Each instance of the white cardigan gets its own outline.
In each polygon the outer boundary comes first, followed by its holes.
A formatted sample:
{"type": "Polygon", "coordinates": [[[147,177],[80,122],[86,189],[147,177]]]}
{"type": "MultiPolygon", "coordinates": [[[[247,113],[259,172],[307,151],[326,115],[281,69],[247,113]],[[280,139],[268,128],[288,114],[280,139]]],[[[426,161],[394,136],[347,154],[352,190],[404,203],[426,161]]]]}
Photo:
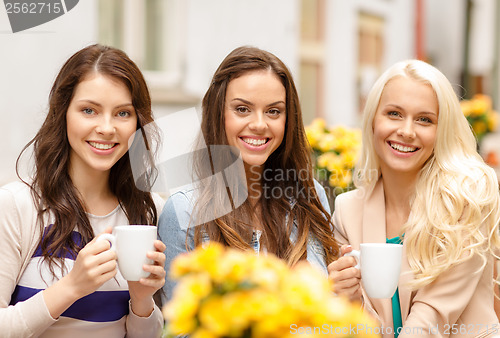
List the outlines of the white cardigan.
{"type": "MultiPolygon", "coordinates": [[[[0,270],[0,325],[3,337],[34,337],[40,335],[58,320],[52,318],[48,310],[41,291],[32,297],[13,306],[9,305],[12,294],[30,261],[37,247],[40,236],[40,228],[37,224],[37,212],[28,186],[19,182],[14,182],[0,188],[0,258],[2,262],[0,270]]],[[[154,312],[147,318],[137,317],[130,309],[126,319],[127,337],[142,337],[154,335],[163,324],[161,312],[156,306],[154,312]]],[[[159,201],[159,212],[161,212],[162,204],[160,196],[155,196],[159,201]]]]}

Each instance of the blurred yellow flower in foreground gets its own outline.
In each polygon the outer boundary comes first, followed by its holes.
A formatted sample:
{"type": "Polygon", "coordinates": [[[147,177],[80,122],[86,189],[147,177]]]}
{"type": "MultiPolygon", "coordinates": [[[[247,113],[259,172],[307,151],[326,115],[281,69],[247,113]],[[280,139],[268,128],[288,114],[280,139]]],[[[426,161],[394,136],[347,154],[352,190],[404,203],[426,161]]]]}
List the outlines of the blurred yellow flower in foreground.
{"type": "Polygon", "coordinates": [[[463,100],[459,103],[464,114],[472,128],[479,143],[485,135],[496,130],[498,125],[498,113],[492,109],[492,101],[489,96],[482,94],[475,94],[471,100],[463,100]]]}
{"type": "Polygon", "coordinates": [[[356,128],[351,129],[344,126],[327,127],[324,119],[315,119],[310,125],[306,127],[306,135],[310,145],[314,160],[316,178],[321,182],[333,188],[339,188],[334,192],[337,194],[349,189],[353,186],[352,178],[352,174],[356,161],[357,163],[361,145],[361,130],[356,128]]]}
{"type": "Polygon", "coordinates": [[[253,252],[246,252],[225,248],[219,244],[212,243],[188,253],[183,254],[174,260],[170,273],[178,280],[172,299],[164,306],[163,313],[166,320],[164,336],[187,335],[200,338],[231,337],[292,337],[301,332],[309,336],[336,337],[373,337],[378,331],[378,325],[373,319],[363,312],[358,304],[351,303],[346,299],[332,295],[330,282],[323,273],[305,262],[299,263],[295,268],[290,268],[281,260],[272,255],[257,255],[253,252]],[[205,266],[198,265],[205,261],[205,266]]]}

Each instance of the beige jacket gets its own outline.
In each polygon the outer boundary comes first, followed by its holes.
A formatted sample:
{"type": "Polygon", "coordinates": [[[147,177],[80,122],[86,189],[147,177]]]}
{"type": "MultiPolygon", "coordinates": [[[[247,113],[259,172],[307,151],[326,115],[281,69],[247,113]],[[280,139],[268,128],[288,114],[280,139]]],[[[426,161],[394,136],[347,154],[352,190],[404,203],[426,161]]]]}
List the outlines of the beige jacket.
{"type": "MultiPolygon", "coordinates": [[[[493,257],[489,258],[486,266],[480,270],[482,260],[477,256],[463,263],[454,266],[440,276],[432,283],[413,292],[405,285],[413,279],[405,253],[405,247],[403,243],[403,256],[400,279],[398,285],[403,327],[399,337],[408,337],[429,335],[447,337],[484,337],[500,334],[499,322],[493,307],[493,257]]],[[[385,201],[382,180],[379,180],[372,192],[368,194],[364,189],[359,189],[339,195],[336,199],[334,216],[335,236],[339,244],[350,244],[355,249],[359,249],[360,243],[386,243],[385,201]]],[[[363,291],[365,308],[375,316],[381,324],[381,332],[384,337],[393,337],[392,305],[390,299],[369,299],[363,291]]]]}

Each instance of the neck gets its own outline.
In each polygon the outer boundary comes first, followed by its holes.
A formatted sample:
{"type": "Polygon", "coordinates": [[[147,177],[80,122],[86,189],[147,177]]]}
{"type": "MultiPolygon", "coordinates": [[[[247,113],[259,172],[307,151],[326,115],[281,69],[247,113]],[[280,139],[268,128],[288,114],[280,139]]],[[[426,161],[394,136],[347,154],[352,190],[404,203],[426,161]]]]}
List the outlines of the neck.
{"type": "Polygon", "coordinates": [[[398,206],[409,205],[410,199],[414,192],[415,186],[415,182],[409,182],[406,180],[401,180],[391,177],[388,178],[382,174],[385,197],[386,201],[394,205],[398,206]]]}
{"type": "Polygon", "coordinates": [[[104,215],[110,212],[115,207],[117,202],[109,187],[109,171],[104,172],[96,171],[80,170],[70,167],[70,176],[73,184],[79,193],[87,212],[97,215],[104,215]]]}
{"type": "Polygon", "coordinates": [[[382,174],[385,199],[386,217],[386,229],[388,237],[393,237],[400,234],[402,227],[409,217],[411,209],[410,206],[410,201],[414,193],[416,180],[417,179],[416,175],[404,174],[399,175],[394,175],[394,173],[384,173],[382,169],[382,174]]]}

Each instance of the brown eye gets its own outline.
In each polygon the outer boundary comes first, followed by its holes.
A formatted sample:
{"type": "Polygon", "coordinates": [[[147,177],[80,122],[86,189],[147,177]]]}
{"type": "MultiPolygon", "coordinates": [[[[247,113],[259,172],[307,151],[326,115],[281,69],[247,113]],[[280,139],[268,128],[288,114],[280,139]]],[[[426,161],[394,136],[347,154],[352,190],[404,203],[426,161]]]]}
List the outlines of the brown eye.
{"type": "Polygon", "coordinates": [[[269,115],[274,116],[279,116],[281,113],[281,111],[277,109],[270,109],[268,112],[269,115]]]}
{"type": "Polygon", "coordinates": [[[250,110],[246,107],[244,106],[240,106],[236,108],[236,111],[239,113],[243,114],[247,114],[249,111],[250,110]]]}

